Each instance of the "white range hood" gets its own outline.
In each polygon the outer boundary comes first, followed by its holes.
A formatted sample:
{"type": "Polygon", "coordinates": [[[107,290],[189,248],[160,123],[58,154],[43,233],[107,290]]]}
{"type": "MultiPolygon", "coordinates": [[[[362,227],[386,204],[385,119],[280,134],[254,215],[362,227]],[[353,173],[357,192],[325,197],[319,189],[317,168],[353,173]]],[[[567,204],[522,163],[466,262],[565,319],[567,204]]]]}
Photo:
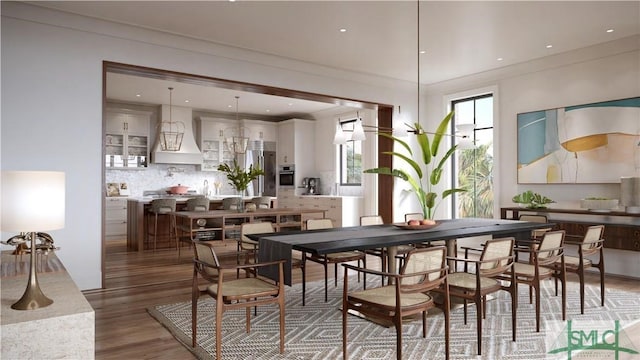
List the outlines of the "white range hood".
{"type": "MultiPolygon", "coordinates": [[[[180,151],[162,151],[159,140],[157,140],[158,134],[156,134],[156,140],[151,157],[152,163],[165,164],[190,164],[201,165],[203,159],[202,154],[196,143],[193,127],[192,109],[176,106],[172,106],[172,121],[180,121],[184,123],[184,134],[180,151]]],[[[163,119],[169,119],[169,113],[170,109],[169,105],[161,105],[161,117],[159,123],[163,119]]]]}

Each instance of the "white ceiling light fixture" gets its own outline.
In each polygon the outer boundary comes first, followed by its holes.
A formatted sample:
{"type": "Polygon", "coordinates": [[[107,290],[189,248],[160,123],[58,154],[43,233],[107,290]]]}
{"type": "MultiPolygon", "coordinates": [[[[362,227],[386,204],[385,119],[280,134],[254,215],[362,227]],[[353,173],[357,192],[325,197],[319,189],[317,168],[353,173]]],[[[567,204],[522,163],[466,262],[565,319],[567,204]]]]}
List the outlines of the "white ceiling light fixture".
{"type": "Polygon", "coordinates": [[[170,102],[169,111],[169,121],[162,121],[160,124],[159,139],[162,152],[163,151],[180,151],[185,129],[184,123],[180,121],[172,121],[172,95],[173,87],[169,87],[170,102]]]}
{"type": "Polygon", "coordinates": [[[239,154],[243,154],[246,152],[249,141],[250,132],[248,128],[241,126],[239,119],[239,96],[235,96],[236,102],[236,120],[237,126],[232,127],[224,130],[224,134],[225,144],[231,153],[235,155],[239,154]]]}
{"type": "Polygon", "coordinates": [[[336,123],[336,128],[334,136],[334,140],[333,143],[337,145],[346,143],[348,139],[345,133],[342,128],[342,125],[339,118],[336,123]]]}
{"type": "Polygon", "coordinates": [[[366,136],[364,130],[362,122],[362,120],[359,116],[359,112],[357,112],[356,119],[354,126],[354,130],[352,136],[352,140],[355,141],[362,141],[366,140],[366,136]]]}

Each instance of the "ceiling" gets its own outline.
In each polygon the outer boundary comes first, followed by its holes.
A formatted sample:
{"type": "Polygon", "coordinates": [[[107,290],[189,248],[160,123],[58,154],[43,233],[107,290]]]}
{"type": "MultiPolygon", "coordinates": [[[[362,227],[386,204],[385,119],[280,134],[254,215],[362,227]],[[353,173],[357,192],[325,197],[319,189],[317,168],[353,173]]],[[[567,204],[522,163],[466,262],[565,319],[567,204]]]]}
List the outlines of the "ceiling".
{"type": "MultiPolygon", "coordinates": [[[[430,84],[519,63],[634,35],[640,34],[640,1],[421,1],[418,19],[416,1],[233,1],[47,1],[30,3],[89,16],[166,32],[334,68],[415,82],[419,69],[421,83],[430,84]],[[418,47],[417,23],[420,27],[418,47]],[[417,47],[425,53],[418,56],[417,47]]],[[[337,106],[330,104],[312,104],[305,101],[284,101],[241,94],[239,104],[240,112],[262,114],[277,115],[301,112],[310,113],[337,106]]],[[[189,97],[194,108],[210,108],[216,111],[229,111],[228,104],[235,110],[235,92],[228,90],[221,94],[208,93],[200,100],[191,87],[174,91],[174,104],[189,97]],[[216,105],[211,99],[221,99],[216,105]]],[[[158,81],[137,82],[147,101],[168,103],[167,84],[158,81]]],[[[117,81],[131,81],[125,77],[108,82],[108,96],[119,100],[141,102],[139,98],[121,91],[128,87],[117,81]]]]}

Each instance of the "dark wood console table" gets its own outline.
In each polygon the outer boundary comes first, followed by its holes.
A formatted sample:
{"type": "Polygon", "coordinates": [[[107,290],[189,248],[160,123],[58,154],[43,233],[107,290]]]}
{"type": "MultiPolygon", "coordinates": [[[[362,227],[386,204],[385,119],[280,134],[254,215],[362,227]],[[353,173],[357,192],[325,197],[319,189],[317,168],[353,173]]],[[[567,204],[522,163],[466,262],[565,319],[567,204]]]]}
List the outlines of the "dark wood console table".
{"type": "Polygon", "coordinates": [[[506,219],[518,219],[521,213],[528,214],[534,213],[548,216],[549,221],[555,223],[555,228],[559,230],[565,230],[567,234],[574,235],[583,235],[587,226],[601,224],[605,225],[604,239],[605,237],[604,247],[609,248],[623,250],[640,251],[640,214],[629,213],[620,211],[602,212],[592,211],[580,209],[530,209],[519,207],[505,207],[501,209],[501,218],[506,219]]]}

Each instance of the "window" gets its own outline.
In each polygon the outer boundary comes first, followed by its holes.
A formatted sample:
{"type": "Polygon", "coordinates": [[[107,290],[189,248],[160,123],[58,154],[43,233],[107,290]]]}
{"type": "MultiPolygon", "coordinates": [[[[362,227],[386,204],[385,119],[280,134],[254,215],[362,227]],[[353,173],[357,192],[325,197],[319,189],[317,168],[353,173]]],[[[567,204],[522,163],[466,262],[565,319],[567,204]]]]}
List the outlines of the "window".
{"type": "Polygon", "coordinates": [[[456,175],[453,180],[453,186],[466,189],[467,192],[457,194],[454,198],[453,218],[475,217],[484,218],[493,218],[494,201],[493,180],[493,94],[487,94],[453,101],[451,104],[454,111],[453,125],[474,123],[473,139],[475,144],[475,149],[461,150],[457,151],[453,163],[453,171],[456,175]]]}
{"type": "MultiPolygon", "coordinates": [[[[341,144],[339,149],[340,157],[340,185],[361,185],[362,169],[362,146],[361,141],[348,140],[345,144],[341,144]]],[[[341,125],[345,133],[349,134],[353,132],[356,119],[345,121],[340,121],[341,125]]]]}

